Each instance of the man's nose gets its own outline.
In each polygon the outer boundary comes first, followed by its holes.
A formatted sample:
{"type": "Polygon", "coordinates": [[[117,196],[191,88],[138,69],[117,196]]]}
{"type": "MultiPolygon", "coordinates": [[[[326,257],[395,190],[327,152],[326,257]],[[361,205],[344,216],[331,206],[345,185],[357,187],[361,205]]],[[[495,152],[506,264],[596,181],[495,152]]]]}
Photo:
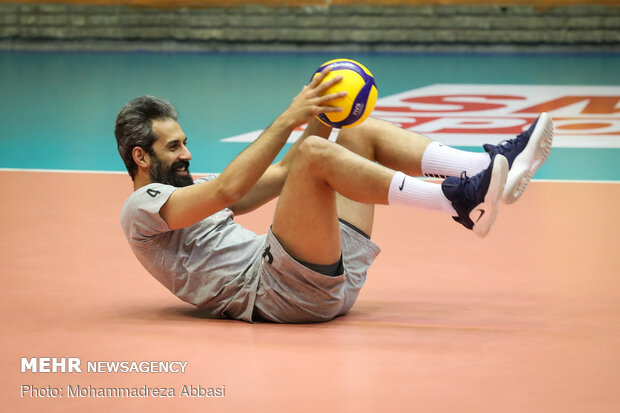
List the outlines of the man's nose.
{"type": "Polygon", "coordinates": [[[192,158],[191,152],[189,150],[186,146],[184,146],[180,158],[184,160],[191,160],[192,158]]]}

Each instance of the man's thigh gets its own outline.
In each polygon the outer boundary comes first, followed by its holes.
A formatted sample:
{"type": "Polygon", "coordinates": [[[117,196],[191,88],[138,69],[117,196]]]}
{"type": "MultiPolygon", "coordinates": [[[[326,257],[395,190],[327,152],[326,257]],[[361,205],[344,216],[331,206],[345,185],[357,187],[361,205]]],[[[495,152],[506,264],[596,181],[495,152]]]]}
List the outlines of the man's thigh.
{"type": "Polygon", "coordinates": [[[339,261],[341,254],[341,241],[336,203],[336,192],[323,180],[318,178],[309,170],[317,165],[305,158],[316,155],[302,153],[300,147],[280,195],[276,208],[272,229],[273,233],[287,253],[299,260],[309,263],[323,265],[329,265],[339,261]]]}

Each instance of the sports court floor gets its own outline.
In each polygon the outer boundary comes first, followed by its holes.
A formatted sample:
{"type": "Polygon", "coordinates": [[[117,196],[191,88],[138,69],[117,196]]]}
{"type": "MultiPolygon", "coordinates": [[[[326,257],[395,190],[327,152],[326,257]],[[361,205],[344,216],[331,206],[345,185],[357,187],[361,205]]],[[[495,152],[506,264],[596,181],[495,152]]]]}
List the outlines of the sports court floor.
{"type": "MultiPolygon", "coordinates": [[[[552,155],[518,203],[502,207],[493,231],[482,241],[441,214],[391,207],[378,207],[373,239],[383,249],[355,306],[348,315],[320,325],[273,325],[209,319],[169,294],[136,262],[120,230],[119,212],[132,187],[115,149],[113,118],[124,103],[140,93],[169,98],[180,110],[180,122],[189,138],[194,173],[217,172],[283,110],[320,63],[340,55],[298,54],[17,53],[1,52],[0,57],[0,191],[0,244],[1,398],[6,412],[157,412],[162,411],[273,412],[618,412],[620,405],[620,267],[618,232],[620,228],[620,54],[354,54],[347,56],[365,63],[376,76],[380,97],[376,115],[423,132],[458,147],[479,150],[479,143],[509,137],[542,108],[550,113],[558,126],[552,155]],[[21,373],[23,357],[77,357],[85,364],[94,361],[187,361],[184,373],[21,373]],[[75,388],[173,388],[175,397],[99,397],[68,394],[75,388]],[[224,397],[188,397],[179,393],[184,389],[224,389],[224,397]],[[62,397],[36,397],[24,388],[47,389],[58,388],[62,397]]],[[[274,203],[237,220],[260,234],[268,230],[274,203]]]]}

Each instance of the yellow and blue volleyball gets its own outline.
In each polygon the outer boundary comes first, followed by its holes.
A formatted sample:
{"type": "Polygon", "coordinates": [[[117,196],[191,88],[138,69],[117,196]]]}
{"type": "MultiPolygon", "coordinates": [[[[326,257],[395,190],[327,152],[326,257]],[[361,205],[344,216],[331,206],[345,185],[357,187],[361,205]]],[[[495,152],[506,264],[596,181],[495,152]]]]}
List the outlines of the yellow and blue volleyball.
{"type": "Polygon", "coordinates": [[[336,106],[344,108],[341,112],[325,113],[318,114],[318,118],[324,123],[335,128],[348,128],[359,124],[365,120],[374,109],[378,94],[375,80],[371,72],[364,66],[360,63],[349,59],[335,59],[324,63],[318,68],[313,76],[313,78],[328,66],[331,66],[331,71],[325,78],[323,82],[327,81],[337,76],[342,75],[344,79],[327,90],[324,94],[329,94],[347,91],[347,96],[329,102],[329,106],[336,106]]]}

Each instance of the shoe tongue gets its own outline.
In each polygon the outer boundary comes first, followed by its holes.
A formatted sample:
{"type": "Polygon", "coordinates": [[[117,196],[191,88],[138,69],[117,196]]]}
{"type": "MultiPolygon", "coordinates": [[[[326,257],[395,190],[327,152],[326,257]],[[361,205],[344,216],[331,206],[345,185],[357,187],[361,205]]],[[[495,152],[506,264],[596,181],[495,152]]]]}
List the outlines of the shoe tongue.
{"type": "Polygon", "coordinates": [[[441,184],[442,191],[448,200],[453,201],[455,200],[459,193],[459,189],[462,184],[460,178],[454,177],[447,177],[441,184]]]}
{"type": "Polygon", "coordinates": [[[456,201],[460,198],[465,198],[470,200],[474,200],[476,195],[475,190],[476,185],[472,185],[473,182],[476,182],[479,178],[476,174],[476,176],[468,178],[465,180],[455,177],[449,177],[445,179],[442,183],[442,191],[447,198],[452,202],[456,201]]]}
{"type": "Polygon", "coordinates": [[[483,149],[488,153],[492,155],[496,153],[497,152],[497,148],[495,145],[489,144],[483,144],[483,149]]]}

